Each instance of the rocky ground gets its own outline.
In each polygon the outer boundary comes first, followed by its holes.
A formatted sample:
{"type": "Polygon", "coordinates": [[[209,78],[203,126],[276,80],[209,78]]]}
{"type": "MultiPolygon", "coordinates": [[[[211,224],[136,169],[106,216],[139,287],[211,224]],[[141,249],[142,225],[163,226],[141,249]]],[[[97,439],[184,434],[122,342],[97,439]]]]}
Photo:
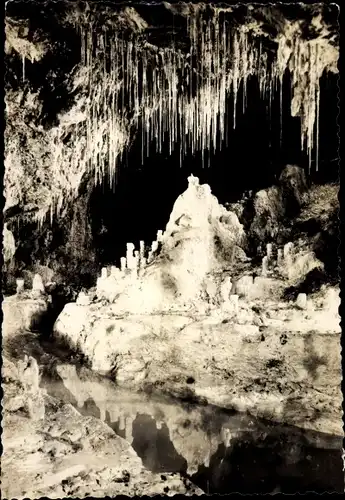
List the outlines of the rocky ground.
{"type": "Polygon", "coordinates": [[[183,479],[179,474],[155,474],[144,468],[141,460],[127,441],[119,436],[105,423],[96,418],[81,415],[71,404],[65,404],[47,394],[45,390],[38,386],[38,365],[34,358],[28,357],[21,363],[13,362],[5,357],[2,371],[4,396],[3,404],[2,439],[3,448],[2,465],[2,494],[4,498],[38,498],[44,496],[51,498],[60,498],[68,496],[83,498],[89,496],[98,497],[122,495],[130,496],[148,494],[172,495],[178,493],[186,495],[203,493],[187,479],[183,479]]]}

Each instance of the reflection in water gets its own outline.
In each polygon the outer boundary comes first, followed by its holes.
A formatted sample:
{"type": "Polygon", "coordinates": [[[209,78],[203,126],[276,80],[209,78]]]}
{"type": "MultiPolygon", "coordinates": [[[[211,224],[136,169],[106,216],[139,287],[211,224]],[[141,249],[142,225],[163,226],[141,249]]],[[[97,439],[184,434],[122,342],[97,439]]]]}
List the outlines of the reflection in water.
{"type": "Polygon", "coordinates": [[[129,441],[142,460],[145,467],[155,472],[179,472],[190,477],[193,482],[208,493],[227,493],[236,491],[244,493],[270,493],[280,491],[286,493],[311,491],[319,492],[344,490],[341,453],[342,442],[341,438],[262,421],[249,415],[230,412],[211,406],[199,406],[122,390],[109,380],[94,373],[86,368],[60,361],[56,357],[52,362],[56,349],[51,345],[49,355],[35,346],[35,357],[43,367],[42,383],[50,395],[74,405],[80,413],[102,419],[119,435],[129,441]]]}
{"type": "Polygon", "coordinates": [[[144,414],[138,414],[133,422],[133,441],[132,446],[137,453],[142,459],[145,467],[154,472],[186,472],[187,468],[187,463],[183,456],[179,455],[170,439],[168,427],[164,424],[157,428],[156,421],[150,415],[144,414]]]}

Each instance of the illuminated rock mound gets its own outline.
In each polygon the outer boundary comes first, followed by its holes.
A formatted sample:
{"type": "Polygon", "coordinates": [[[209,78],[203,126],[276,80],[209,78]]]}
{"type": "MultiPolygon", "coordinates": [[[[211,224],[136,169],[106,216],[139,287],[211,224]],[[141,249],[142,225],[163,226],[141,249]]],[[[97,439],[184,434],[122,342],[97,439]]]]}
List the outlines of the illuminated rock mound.
{"type": "MultiPolygon", "coordinates": [[[[200,185],[198,178],[190,175],[188,189],[176,200],[165,231],[158,231],[156,240],[152,242],[151,249],[146,257],[142,241],[139,250],[135,251],[133,244],[127,243],[127,255],[121,259],[121,269],[112,266],[109,277],[105,268],[97,283],[97,295],[113,303],[113,313],[125,312],[142,313],[160,312],[164,310],[188,308],[200,301],[202,291],[205,287],[209,274],[219,272],[225,267],[231,266],[235,251],[244,240],[245,233],[235,214],[226,210],[212,194],[209,185],[200,185]]],[[[86,299],[80,296],[79,302],[86,299]]]]}

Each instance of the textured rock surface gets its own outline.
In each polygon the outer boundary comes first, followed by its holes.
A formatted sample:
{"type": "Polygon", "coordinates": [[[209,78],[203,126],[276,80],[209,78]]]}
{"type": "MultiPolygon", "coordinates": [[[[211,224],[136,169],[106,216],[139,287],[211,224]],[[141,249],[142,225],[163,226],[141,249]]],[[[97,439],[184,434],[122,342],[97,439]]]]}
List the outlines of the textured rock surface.
{"type": "Polygon", "coordinates": [[[191,394],[218,405],[252,412],[265,417],[329,433],[341,433],[341,374],[339,298],[339,287],[325,284],[307,298],[307,306],[301,310],[298,302],[283,300],[287,290],[299,288],[313,271],[323,266],[304,240],[288,243],[281,252],[282,263],[277,262],[277,246],[269,247],[268,276],[252,276],[262,272],[261,268],[240,259],[233,263],[232,252],[234,245],[243,243],[243,229],[235,215],[223,209],[205,187],[192,184],[176,203],[162,240],[160,251],[144,274],[118,295],[114,303],[94,300],[90,305],[67,304],[55,324],[55,335],[83,353],[95,370],[112,375],[121,386],[143,388],[147,387],[182,396],[186,388],[183,381],[190,375],[195,379],[191,394]],[[202,242],[200,250],[209,249],[199,261],[197,241],[202,242]],[[220,219],[228,214],[232,222],[228,226],[220,219]],[[183,278],[189,286],[185,295],[183,278]],[[203,209],[197,203],[200,195],[203,209]],[[139,299],[141,293],[147,307],[139,299]],[[223,285],[230,279],[226,291],[223,285]],[[216,235],[219,244],[213,244],[216,235]]]}
{"type": "Polygon", "coordinates": [[[192,376],[196,381],[191,390],[196,399],[200,397],[220,406],[250,411],[254,414],[295,425],[341,435],[341,376],[340,331],[338,310],[339,298],[337,289],[330,289],[311,300],[313,309],[302,311],[294,306],[267,299],[255,301],[240,300],[238,317],[235,321],[225,314],[217,317],[203,317],[192,315],[137,316],[131,315],[121,319],[113,316],[110,307],[77,309],[76,305],[68,304],[56,323],[56,332],[82,351],[90,361],[93,368],[101,372],[112,372],[118,384],[129,387],[144,388],[148,386],[167,393],[184,396],[186,378],[192,376]]]}
{"type": "Polygon", "coordinates": [[[28,292],[21,295],[14,295],[9,297],[5,297],[2,303],[3,318],[2,325],[2,334],[5,336],[9,336],[15,334],[19,331],[34,329],[38,327],[48,309],[48,297],[44,296],[37,298],[32,297],[30,293],[28,292]]]}
{"type": "Polygon", "coordinates": [[[2,470],[2,494],[7,498],[38,498],[44,496],[51,498],[78,497],[92,496],[97,497],[124,495],[163,494],[172,495],[179,493],[187,495],[202,493],[200,489],[195,487],[186,479],[182,480],[178,474],[165,474],[164,478],[144,469],[142,462],[128,442],[116,435],[106,424],[95,418],[82,416],[69,404],[64,404],[46,394],[44,395],[45,415],[39,422],[29,418],[24,406],[25,399],[20,403],[18,397],[14,405],[14,393],[27,391],[25,379],[20,376],[20,371],[16,364],[5,358],[2,373],[5,399],[4,403],[2,445],[3,443],[2,470]]]}
{"type": "Polygon", "coordinates": [[[114,300],[113,313],[132,312],[150,313],[154,312],[169,311],[174,303],[177,310],[183,308],[188,310],[193,304],[198,303],[203,289],[207,286],[208,273],[220,271],[225,267],[232,265],[236,251],[243,242],[245,235],[243,228],[235,214],[225,209],[212,194],[208,185],[200,185],[197,178],[190,176],[189,185],[185,192],[176,200],[171,215],[160,243],[160,248],[151,262],[143,271],[138,279],[132,279],[129,271],[126,278],[110,284],[114,291],[112,295],[114,300]]]}

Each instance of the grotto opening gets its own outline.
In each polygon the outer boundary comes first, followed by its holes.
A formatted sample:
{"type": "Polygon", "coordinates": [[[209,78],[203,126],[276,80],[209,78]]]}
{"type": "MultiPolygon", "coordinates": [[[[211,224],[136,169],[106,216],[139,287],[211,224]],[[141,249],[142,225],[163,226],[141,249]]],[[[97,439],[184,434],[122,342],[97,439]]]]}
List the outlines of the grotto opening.
{"type": "Polygon", "coordinates": [[[343,491],[341,361],[339,301],[338,67],[339,49],[338,7],[334,4],[256,4],[68,2],[12,2],[6,4],[5,35],[5,97],[6,113],[4,190],[2,342],[3,433],[2,488],[5,498],[48,498],[150,494],[254,493],[343,491]]]}

